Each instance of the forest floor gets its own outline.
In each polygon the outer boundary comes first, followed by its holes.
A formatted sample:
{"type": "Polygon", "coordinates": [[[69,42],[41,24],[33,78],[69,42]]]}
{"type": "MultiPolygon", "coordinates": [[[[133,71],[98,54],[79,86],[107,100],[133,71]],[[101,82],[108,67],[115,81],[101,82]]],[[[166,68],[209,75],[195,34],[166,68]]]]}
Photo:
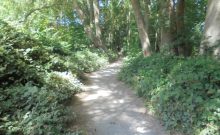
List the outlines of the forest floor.
{"type": "Polygon", "coordinates": [[[117,74],[122,64],[120,61],[109,65],[103,69],[88,75],[89,79],[89,84],[84,87],[84,92],[80,93],[73,99],[72,104],[74,111],[77,115],[77,122],[85,131],[87,135],[167,135],[164,129],[161,125],[159,121],[153,117],[145,107],[143,99],[139,98],[135,94],[135,92],[122,82],[118,81],[117,74]]]}

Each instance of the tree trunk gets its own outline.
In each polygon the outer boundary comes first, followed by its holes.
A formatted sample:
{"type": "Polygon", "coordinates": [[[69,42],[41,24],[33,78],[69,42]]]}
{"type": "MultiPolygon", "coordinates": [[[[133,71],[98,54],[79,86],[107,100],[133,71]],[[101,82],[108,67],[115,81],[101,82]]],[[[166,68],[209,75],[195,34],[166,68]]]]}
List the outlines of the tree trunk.
{"type": "Polygon", "coordinates": [[[102,41],[101,36],[101,30],[99,24],[100,26],[99,21],[99,0],[94,0],[93,3],[94,16],[95,28],[95,41],[98,46],[104,49],[105,49],[105,48],[102,41]]]}
{"type": "Polygon", "coordinates": [[[219,57],[220,55],[220,20],[220,0],[209,0],[208,3],[208,8],[206,16],[205,25],[205,27],[202,41],[200,47],[200,54],[209,55],[213,55],[219,57]]]}
{"type": "Polygon", "coordinates": [[[148,35],[145,24],[144,25],[144,20],[143,15],[142,15],[140,6],[139,1],[135,0],[131,0],[131,2],[134,12],[137,25],[140,39],[141,41],[143,54],[146,58],[146,56],[150,56],[151,55],[150,48],[150,43],[148,35]]]}
{"type": "Polygon", "coordinates": [[[94,38],[93,35],[92,29],[89,23],[86,23],[86,17],[82,10],[79,6],[76,0],[72,1],[75,3],[73,4],[76,11],[81,21],[84,26],[84,30],[87,35],[89,38],[89,39],[93,41],[94,38]]]}
{"type": "Polygon", "coordinates": [[[167,28],[163,27],[162,26],[160,33],[160,50],[161,52],[168,51],[169,51],[170,46],[172,42],[170,41],[172,41],[171,37],[171,33],[170,32],[167,28]]]}
{"type": "Polygon", "coordinates": [[[93,43],[95,47],[105,49],[105,48],[102,43],[101,36],[101,31],[99,25],[99,11],[98,4],[97,6],[98,0],[96,3],[91,0],[87,1],[87,2],[89,9],[90,13],[92,12],[93,14],[88,15],[90,16],[86,16],[78,4],[77,0],[72,1],[74,2],[74,7],[77,13],[78,14],[81,21],[84,26],[85,33],[86,33],[89,38],[93,43]],[[95,26],[96,31],[94,33],[93,30],[93,20],[94,18],[95,26]]]}
{"type": "Polygon", "coordinates": [[[174,54],[178,56],[179,55],[178,48],[177,44],[175,43],[174,43],[177,39],[177,26],[176,21],[177,23],[176,17],[176,13],[175,9],[176,5],[175,0],[170,0],[169,3],[169,9],[170,25],[170,30],[172,45],[172,50],[174,54]]]}
{"type": "Polygon", "coordinates": [[[142,2],[144,11],[143,14],[144,20],[144,24],[147,31],[149,32],[149,19],[150,11],[149,7],[150,1],[148,0],[143,0],[142,2]]]}
{"type": "Polygon", "coordinates": [[[178,42],[178,51],[180,55],[183,55],[184,53],[184,51],[185,47],[184,49],[185,44],[184,39],[184,13],[185,7],[184,0],[179,0],[177,6],[177,17],[176,15],[177,20],[176,23],[177,27],[177,31],[178,39],[177,38],[178,42]]]}
{"type": "Polygon", "coordinates": [[[89,19],[90,23],[89,21],[91,29],[93,30],[94,28],[94,17],[93,4],[93,0],[87,0],[87,5],[89,12],[89,19]]]}
{"type": "Polygon", "coordinates": [[[191,46],[187,45],[185,42],[185,33],[186,35],[185,30],[184,22],[185,6],[185,0],[179,0],[177,6],[177,23],[176,21],[177,27],[178,45],[178,49],[179,55],[188,56],[192,55],[191,54],[191,46]]]}
{"type": "Polygon", "coordinates": [[[170,50],[173,37],[172,39],[171,28],[169,27],[175,27],[175,25],[170,25],[171,21],[173,21],[171,17],[171,14],[173,6],[170,2],[172,0],[166,0],[164,3],[164,1],[162,2],[161,0],[160,7],[160,24],[161,28],[160,33],[160,51],[164,52],[168,51],[169,54],[169,48],[170,50]]]}

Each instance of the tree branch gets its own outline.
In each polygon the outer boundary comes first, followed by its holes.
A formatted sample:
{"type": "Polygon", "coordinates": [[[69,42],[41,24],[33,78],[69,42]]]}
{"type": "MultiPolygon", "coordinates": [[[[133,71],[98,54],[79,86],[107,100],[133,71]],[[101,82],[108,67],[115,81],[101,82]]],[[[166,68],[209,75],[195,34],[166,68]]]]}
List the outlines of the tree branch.
{"type": "Polygon", "coordinates": [[[25,15],[23,20],[20,22],[26,22],[28,17],[35,12],[38,11],[49,8],[53,7],[55,4],[51,5],[47,5],[37,8],[33,9],[25,15]]]}

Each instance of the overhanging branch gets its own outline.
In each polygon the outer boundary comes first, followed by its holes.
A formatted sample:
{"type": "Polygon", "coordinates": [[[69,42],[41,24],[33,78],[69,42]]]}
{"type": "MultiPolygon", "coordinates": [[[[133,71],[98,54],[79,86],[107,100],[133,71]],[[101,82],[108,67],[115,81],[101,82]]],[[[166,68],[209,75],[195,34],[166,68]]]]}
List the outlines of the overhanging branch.
{"type": "Polygon", "coordinates": [[[54,5],[47,5],[37,8],[33,9],[25,15],[23,20],[19,22],[26,22],[28,17],[32,14],[36,12],[37,11],[39,11],[45,9],[50,8],[56,5],[57,4],[52,4],[54,5]]]}

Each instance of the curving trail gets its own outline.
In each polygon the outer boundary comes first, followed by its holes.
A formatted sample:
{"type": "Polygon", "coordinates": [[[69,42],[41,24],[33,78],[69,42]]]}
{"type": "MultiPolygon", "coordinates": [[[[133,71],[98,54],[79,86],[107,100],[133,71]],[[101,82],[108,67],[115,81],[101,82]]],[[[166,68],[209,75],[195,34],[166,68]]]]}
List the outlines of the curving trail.
{"type": "Polygon", "coordinates": [[[137,97],[134,93],[128,86],[121,82],[117,80],[117,73],[120,69],[121,65],[121,62],[116,62],[101,70],[93,73],[89,75],[90,83],[89,85],[85,86],[85,91],[77,96],[73,101],[74,111],[77,115],[77,121],[86,131],[88,135],[167,135],[163,128],[157,120],[151,116],[145,108],[144,103],[142,99],[137,97]]]}

